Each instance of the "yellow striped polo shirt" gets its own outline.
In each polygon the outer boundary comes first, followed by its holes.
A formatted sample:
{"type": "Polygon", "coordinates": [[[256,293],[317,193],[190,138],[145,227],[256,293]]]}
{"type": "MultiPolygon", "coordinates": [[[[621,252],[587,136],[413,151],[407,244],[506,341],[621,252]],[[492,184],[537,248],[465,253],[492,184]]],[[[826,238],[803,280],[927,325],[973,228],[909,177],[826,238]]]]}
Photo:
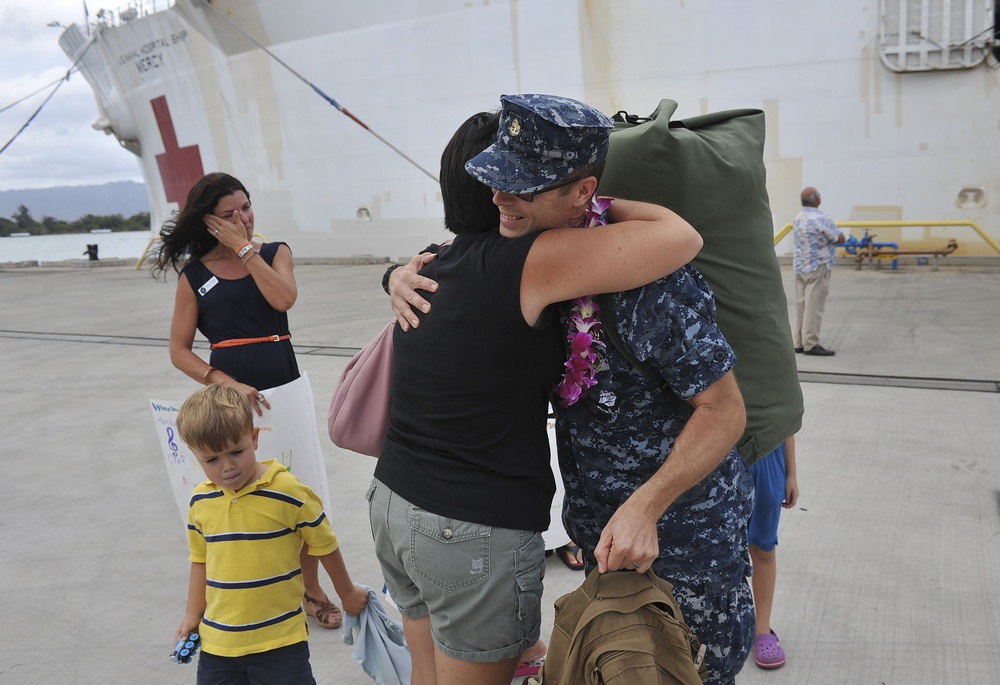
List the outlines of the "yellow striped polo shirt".
{"type": "Polygon", "coordinates": [[[310,555],[323,556],[337,550],[338,544],[318,496],[275,460],[264,461],[268,468],[259,479],[235,493],[206,480],[194,489],[189,507],[188,524],[189,560],[206,564],[206,610],[199,630],[203,651],[219,656],[232,657],[272,650],[307,640],[308,630],[301,604],[304,592],[298,555],[303,543],[308,543],[310,555]]]}

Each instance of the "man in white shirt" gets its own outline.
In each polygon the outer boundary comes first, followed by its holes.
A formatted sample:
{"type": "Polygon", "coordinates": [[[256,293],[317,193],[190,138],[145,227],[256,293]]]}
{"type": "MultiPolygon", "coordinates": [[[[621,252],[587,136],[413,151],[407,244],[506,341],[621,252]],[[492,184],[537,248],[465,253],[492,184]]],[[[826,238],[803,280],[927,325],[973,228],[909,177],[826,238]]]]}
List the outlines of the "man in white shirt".
{"type": "Polygon", "coordinates": [[[793,342],[796,353],[819,356],[832,356],[836,353],[819,345],[820,327],[835,257],[835,245],[845,242],[845,236],[831,219],[818,208],[821,202],[821,195],[814,187],[806,187],[801,194],[802,211],[794,218],[793,229],[794,251],[793,266],[796,276],[796,321],[793,330],[793,342]]]}

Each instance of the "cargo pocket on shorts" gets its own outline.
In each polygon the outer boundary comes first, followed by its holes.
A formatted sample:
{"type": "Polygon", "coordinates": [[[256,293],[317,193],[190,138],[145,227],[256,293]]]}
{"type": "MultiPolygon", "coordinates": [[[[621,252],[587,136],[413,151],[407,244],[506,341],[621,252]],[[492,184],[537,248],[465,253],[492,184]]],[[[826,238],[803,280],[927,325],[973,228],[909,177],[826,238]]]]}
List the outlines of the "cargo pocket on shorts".
{"type": "Polygon", "coordinates": [[[536,533],[529,538],[527,543],[517,550],[515,554],[515,578],[517,585],[517,618],[522,621],[529,616],[540,617],[540,612],[545,563],[544,546],[540,533],[536,533]]]}
{"type": "Polygon", "coordinates": [[[487,581],[490,577],[490,539],[492,528],[485,525],[461,521],[437,515],[412,505],[408,513],[411,529],[411,561],[414,572],[436,586],[448,591],[454,591],[487,581]]]}

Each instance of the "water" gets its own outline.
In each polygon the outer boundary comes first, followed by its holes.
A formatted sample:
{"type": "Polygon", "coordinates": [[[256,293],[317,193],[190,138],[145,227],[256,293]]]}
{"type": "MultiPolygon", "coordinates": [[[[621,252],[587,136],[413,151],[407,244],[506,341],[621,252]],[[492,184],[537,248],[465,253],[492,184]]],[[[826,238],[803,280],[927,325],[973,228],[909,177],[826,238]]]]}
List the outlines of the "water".
{"type": "Polygon", "coordinates": [[[149,243],[151,233],[146,231],[93,234],[87,233],[50,235],[19,237],[0,237],[0,264],[7,262],[37,261],[41,262],[86,259],[85,253],[88,244],[97,244],[99,259],[138,259],[149,243]]]}

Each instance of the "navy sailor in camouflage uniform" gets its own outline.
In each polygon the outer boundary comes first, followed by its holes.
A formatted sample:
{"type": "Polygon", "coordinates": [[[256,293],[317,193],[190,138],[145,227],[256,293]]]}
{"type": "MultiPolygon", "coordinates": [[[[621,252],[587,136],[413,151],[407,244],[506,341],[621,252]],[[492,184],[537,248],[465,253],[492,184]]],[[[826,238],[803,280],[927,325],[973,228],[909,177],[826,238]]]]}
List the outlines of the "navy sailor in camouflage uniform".
{"type": "Polygon", "coordinates": [[[586,397],[567,407],[556,405],[559,460],[566,493],[562,514],[568,534],[586,551],[587,567],[620,568],[631,560],[650,561],[654,573],[671,582],[687,623],[707,649],[708,683],[733,683],[753,645],[755,622],[752,599],[746,577],[750,572],[746,530],[753,502],[753,485],[743,459],[731,445],[743,428],[742,404],[731,373],[737,359],[715,323],[715,305],[709,285],[695,268],[688,266],[652,284],[613,296],[619,335],[635,356],[655,367],[664,379],[663,385],[642,376],[609,341],[604,349],[604,363],[586,397]]]}
{"type": "MultiPolygon", "coordinates": [[[[746,528],[753,504],[753,483],[735,445],[745,426],[745,409],[733,372],[737,359],[717,326],[712,290],[698,271],[689,266],[647,286],[612,295],[619,337],[636,358],[655,368],[659,376],[652,381],[638,371],[600,331],[597,336],[591,384],[579,396],[555,398],[559,460],[566,491],[562,514],[568,533],[585,551],[587,570],[649,569],[671,582],[687,623],[707,649],[708,683],[733,684],[753,645],[755,617],[747,577],[750,571],[746,528]]],[[[600,179],[612,124],[603,114],[576,100],[544,95],[504,96],[497,142],[465,165],[468,172],[493,189],[502,222],[527,222],[540,229],[563,225],[586,226],[593,216],[570,216],[532,202],[536,194],[561,188],[590,175],[600,179]]],[[[392,272],[389,282],[395,312],[425,303],[413,290],[427,287],[429,282],[416,274],[420,261],[416,257],[409,267],[392,272]]],[[[574,314],[572,302],[559,307],[564,325],[574,314]]],[[[602,208],[594,202],[594,215],[602,208]]]]}

